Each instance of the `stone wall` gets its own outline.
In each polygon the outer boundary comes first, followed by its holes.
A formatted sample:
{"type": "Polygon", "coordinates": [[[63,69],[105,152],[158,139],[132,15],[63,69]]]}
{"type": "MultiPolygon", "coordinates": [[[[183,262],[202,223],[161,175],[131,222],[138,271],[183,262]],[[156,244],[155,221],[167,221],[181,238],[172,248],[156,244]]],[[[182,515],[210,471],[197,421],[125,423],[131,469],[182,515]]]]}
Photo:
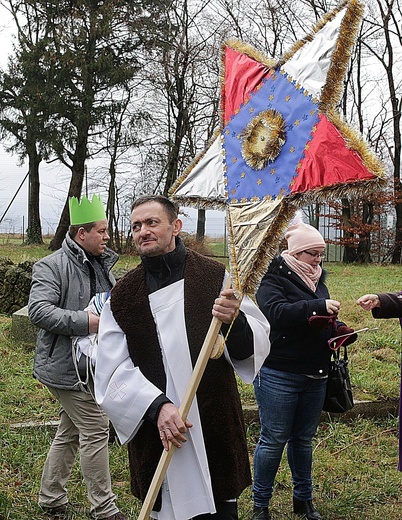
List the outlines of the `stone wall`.
{"type": "Polygon", "coordinates": [[[0,313],[10,315],[27,305],[29,295],[33,263],[32,261],[25,261],[15,265],[9,258],[0,258],[0,313]]]}
{"type": "MultiPolygon", "coordinates": [[[[32,274],[32,270],[34,262],[30,261],[25,261],[15,265],[10,259],[6,258],[0,257],[0,313],[10,315],[23,308],[27,305],[29,296],[32,274]]],[[[117,268],[112,271],[117,281],[121,277],[129,270],[122,268],[117,268]]]]}

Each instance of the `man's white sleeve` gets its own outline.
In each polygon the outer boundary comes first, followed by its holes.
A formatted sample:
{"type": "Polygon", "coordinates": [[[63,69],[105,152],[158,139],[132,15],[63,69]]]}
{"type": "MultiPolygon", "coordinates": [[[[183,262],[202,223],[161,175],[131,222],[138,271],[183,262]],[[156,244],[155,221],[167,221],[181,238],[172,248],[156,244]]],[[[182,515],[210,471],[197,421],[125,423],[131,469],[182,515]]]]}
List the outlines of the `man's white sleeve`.
{"type": "Polygon", "coordinates": [[[141,426],[144,414],[152,403],[162,392],[143,375],[139,368],[135,366],[129,355],[127,342],[125,335],[114,319],[110,306],[110,299],[105,305],[101,315],[98,334],[98,344],[94,383],[95,387],[95,398],[97,402],[106,413],[111,421],[122,444],[129,442],[141,426]]]}
{"type": "Polygon", "coordinates": [[[270,342],[269,338],[270,330],[270,325],[265,317],[255,304],[248,296],[244,296],[240,308],[244,313],[253,332],[254,354],[243,360],[237,360],[230,357],[227,349],[225,346],[224,354],[227,360],[234,368],[242,380],[246,383],[252,383],[270,351],[270,342]]]}

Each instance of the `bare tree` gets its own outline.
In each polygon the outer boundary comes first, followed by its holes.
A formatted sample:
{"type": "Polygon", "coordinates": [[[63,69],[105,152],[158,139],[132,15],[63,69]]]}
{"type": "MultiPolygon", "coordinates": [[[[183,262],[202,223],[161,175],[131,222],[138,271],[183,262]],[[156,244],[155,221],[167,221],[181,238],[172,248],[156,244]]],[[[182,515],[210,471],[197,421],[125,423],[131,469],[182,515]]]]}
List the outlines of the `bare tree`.
{"type": "MultiPolygon", "coordinates": [[[[395,243],[392,258],[393,263],[401,263],[402,235],[402,186],[400,178],[401,152],[402,61],[402,40],[401,36],[402,16],[401,3],[393,0],[372,0],[368,6],[346,81],[342,105],[344,115],[353,121],[376,153],[386,165],[393,178],[394,204],[397,218],[396,223],[395,243]]],[[[355,232],[359,235],[358,245],[350,245],[356,248],[355,254],[347,252],[348,247],[344,247],[346,258],[351,258],[363,262],[370,261],[371,240],[369,230],[372,224],[374,212],[373,201],[366,200],[362,207],[360,230],[356,227],[357,215],[353,215],[355,232]]]]}
{"type": "MultiPolygon", "coordinates": [[[[153,179],[152,191],[167,195],[177,176],[183,172],[190,162],[206,145],[218,123],[219,90],[218,92],[219,70],[220,42],[216,24],[209,17],[209,1],[192,2],[173,0],[165,12],[165,30],[155,42],[155,47],[143,57],[143,79],[142,88],[145,94],[141,101],[141,107],[151,115],[144,135],[138,139],[138,151],[141,158],[141,169],[144,181],[143,189],[150,188],[150,179],[153,179]]],[[[203,236],[202,215],[200,215],[198,230],[199,237],[203,236]]]]}
{"type": "Polygon", "coordinates": [[[396,220],[396,230],[394,251],[392,257],[392,263],[400,263],[402,248],[402,185],[400,177],[402,144],[401,114],[402,104],[402,69],[401,65],[402,55],[402,4],[397,0],[375,0],[376,10],[366,19],[372,32],[373,40],[363,41],[363,45],[365,45],[381,66],[385,75],[389,96],[386,104],[383,108],[383,122],[379,136],[392,164],[393,171],[396,220]]]}

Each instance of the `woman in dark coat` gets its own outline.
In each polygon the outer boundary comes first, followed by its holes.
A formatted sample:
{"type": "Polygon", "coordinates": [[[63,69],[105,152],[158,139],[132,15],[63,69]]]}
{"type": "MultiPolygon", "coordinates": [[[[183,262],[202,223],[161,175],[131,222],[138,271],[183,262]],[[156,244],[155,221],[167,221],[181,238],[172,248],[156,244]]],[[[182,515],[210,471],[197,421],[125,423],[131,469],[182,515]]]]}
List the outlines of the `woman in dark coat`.
{"type": "MultiPolygon", "coordinates": [[[[325,283],[326,274],[320,265],[324,255],[325,243],[319,231],[302,222],[289,227],[285,237],[289,248],[273,260],[256,294],[258,305],[267,318],[271,326],[271,351],[254,383],[255,392],[260,414],[261,432],[254,454],[254,478],[253,493],[254,499],[253,520],[266,520],[270,518],[268,507],[273,491],[275,477],[286,445],[289,465],[291,469],[293,485],[293,512],[312,520],[318,520],[322,518],[312,503],[312,441],[318,426],[325,396],[330,359],[329,338],[354,331],[335,319],[340,309],[340,302],[331,298],[325,283]]],[[[354,334],[348,343],[357,339],[354,334]]]]}
{"type": "MultiPolygon", "coordinates": [[[[371,311],[374,318],[380,319],[383,318],[398,318],[402,327],[402,292],[397,292],[395,293],[390,293],[368,294],[362,296],[357,300],[357,304],[361,306],[364,310],[371,311]]],[[[402,422],[401,418],[402,414],[402,374],[401,377],[401,388],[399,406],[399,457],[398,470],[402,472],[402,437],[401,432],[402,426],[402,422]]]]}

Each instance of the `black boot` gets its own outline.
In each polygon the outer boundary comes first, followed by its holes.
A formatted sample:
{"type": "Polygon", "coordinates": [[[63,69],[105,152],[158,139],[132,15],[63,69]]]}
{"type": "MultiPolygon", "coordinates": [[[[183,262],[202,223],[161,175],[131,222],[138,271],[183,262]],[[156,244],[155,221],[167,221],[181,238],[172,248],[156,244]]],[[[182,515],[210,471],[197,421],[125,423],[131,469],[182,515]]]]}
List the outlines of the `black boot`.
{"type": "Polygon", "coordinates": [[[269,515],[268,507],[261,507],[255,506],[254,505],[253,510],[252,520],[271,520],[270,513],[269,515]]]}
{"type": "Polygon", "coordinates": [[[295,514],[300,515],[304,515],[305,518],[309,520],[322,520],[320,513],[315,509],[313,505],[312,500],[303,501],[296,499],[298,498],[293,497],[293,510],[295,514]]]}

